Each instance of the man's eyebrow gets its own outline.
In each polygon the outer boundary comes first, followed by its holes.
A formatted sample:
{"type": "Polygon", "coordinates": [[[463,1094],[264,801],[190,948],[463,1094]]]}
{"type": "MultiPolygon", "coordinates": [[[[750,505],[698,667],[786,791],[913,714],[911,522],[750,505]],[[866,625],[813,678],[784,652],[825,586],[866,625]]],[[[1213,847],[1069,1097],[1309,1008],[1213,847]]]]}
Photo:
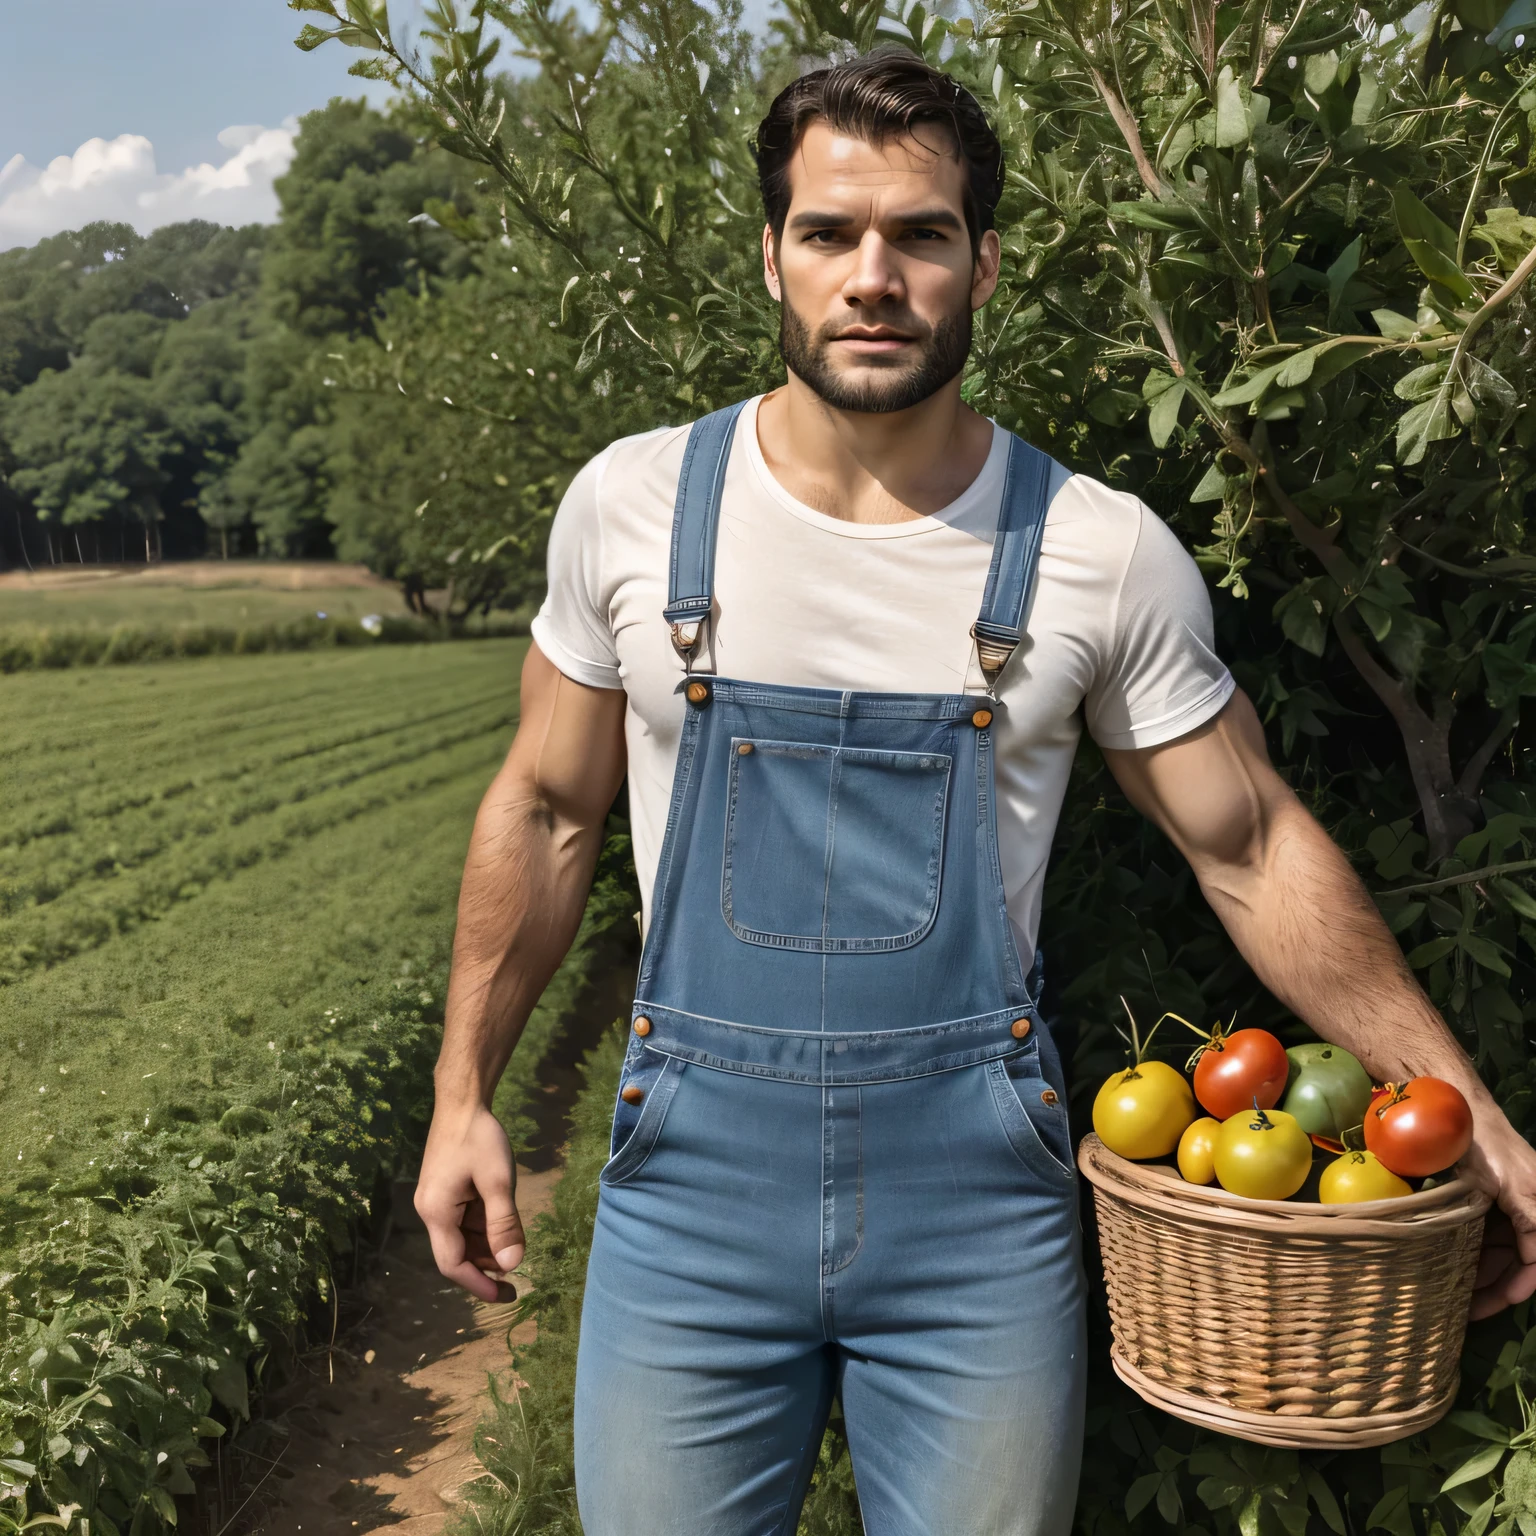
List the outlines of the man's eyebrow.
{"type": "MultiPolygon", "coordinates": [[[[961,221],[953,211],[947,208],[940,207],[900,214],[895,221],[905,227],[930,227],[957,229],[961,228],[961,221]]],[[[840,228],[854,221],[854,214],[808,210],[794,214],[788,221],[791,229],[840,228]]]]}

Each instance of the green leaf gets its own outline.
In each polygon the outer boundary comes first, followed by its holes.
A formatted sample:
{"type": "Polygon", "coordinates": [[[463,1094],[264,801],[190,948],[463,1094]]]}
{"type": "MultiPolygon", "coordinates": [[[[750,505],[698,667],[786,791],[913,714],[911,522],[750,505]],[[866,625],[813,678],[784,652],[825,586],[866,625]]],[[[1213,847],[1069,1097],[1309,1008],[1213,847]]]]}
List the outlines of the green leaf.
{"type": "Polygon", "coordinates": [[[1500,947],[1489,940],[1469,932],[1459,936],[1459,947],[1480,966],[1506,978],[1511,977],[1511,971],[1500,947]]]}
{"type": "Polygon", "coordinates": [[[1536,899],[1510,879],[1498,877],[1491,882],[1492,888],[1497,891],[1517,914],[1528,919],[1536,920],[1536,899]]]}
{"type": "Polygon", "coordinates": [[[1413,969],[1424,969],[1453,952],[1457,946],[1456,936],[1444,934],[1417,947],[1406,955],[1407,962],[1413,969]]]}
{"type": "Polygon", "coordinates": [[[1290,641],[1314,656],[1321,656],[1325,648],[1327,625],[1322,602],[1313,594],[1311,582],[1306,582],[1294,587],[1274,604],[1273,614],[1280,622],[1283,632],[1290,641]]]}
{"type": "Polygon", "coordinates": [[[1238,82],[1230,65],[1224,65],[1219,75],[1216,86],[1216,110],[1215,141],[1218,148],[1230,148],[1247,143],[1250,137],[1249,119],[1238,82]]]}
{"type": "Polygon", "coordinates": [[[1400,233],[1405,240],[1414,240],[1435,250],[1454,264],[1457,241],[1456,232],[1434,214],[1410,189],[1404,182],[1398,181],[1394,187],[1392,201],[1394,215],[1400,233]]]}
{"type": "Polygon", "coordinates": [[[1177,425],[1181,404],[1187,388],[1183,381],[1177,381],[1174,387],[1168,388],[1158,396],[1149,413],[1149,435],[1154,446],[1160,449],[1165,447],[1177,425]]]}
{"type": "Polygon", "coordinates": [[[1447,1422],[1478,1438],[1504,1445],[1508,1445],[1514,1433],[1510,1428],[1482,1413],[1468,1410],[1460,1410],[1449,1415],[1447,1422]]]}
{"type": "Polygon", "coordinates": [[[1302,1468],[1305,1485],[1322,1519],[1339,1536],[1344,1536],[1346,1528],[1337,1499],[1320,1472],[1309,1463],[1302,1468]]]}
{"type": "Polygon", "coordinates": [[[1505,1469],[1503,1479],[1503,1489],[1505,1500],[1512,1510],[1522,1512],[1536,1512],[1536,1454],[1527,1448],[1514,1451],[1505,1469]]]}
{"type": "Polygon", "coordinates": [[[1332,87],[1337,79],[1339,71],[1339,56],[1335,50],[1310,55],[1306,61],[1304,71],[1305,89],[1314,96],[1319,97],[1332,87]]]}
{"type": "Polygon", "coordinates": [[[1520,698],[1536,696],[1536,666],[1526,658],[1526,645],[1492,642],[1484,647],[1482,657],[1488,701],[1495,709],[1502,709],[1514,704],[1520,698]]]}
{"type": "Polygon", "coordinates": [[[1256,401],[1275,380],[1285,363],[1280,362],[1261,369],[1243,382],[1224,389],[1214,397],[1213,403],[1221,408],[1256,401]]]}
{"type": "Polygon", "coordinates": [[[1112,219],[1118,219],[1137,227],[1163,232],[1182,232],[1197,226],[1199,222],[1197,213],[1185,205],[1172,202],[1162,202],[1147,198],[1134,202],[1118,201],[1110,203],[1108,211],[1112,219]]]}
{"type": "Polygon", "coordinates": [[[1181,1527],[1183,1523],[1183,1508],[1177,1485],[1177,1479],[1170,1472],[1163,1476],[1157,1492],[1157,1504],[1158,1512],[1166,1523],[1175,1527],[1181,1527]]]}
{"type": "Polygon", "coordinates": [[[1461,1530],[1460,1536],[1483,1536],[1493,1516],[1497,1502],[1497,1495],[1493,1495],[1477,1507],[1461,1530]]]}
{"type": "Polygon", "coordinates": [[[1399,459],[1406,466],[1417,464],[1422,460],[1429,444],[1458,436],[1459,429],[1453,418],[1447,391],[1441,390],[1432,398],[1414,406],[1400,418],[1397,426],[1396,447],[1399,459]]]}
{"type": "Polygon", "coordinates": [[[1326,271],[1329,296],[1329,321],[1331,325],[1341,312],[1343,295],[1346,287],[1358,271],[1362,247],[1362,237],[1356,236],[1326,271]]]}
{"type": "Polygon", "coordinates": [[[1135,1519],[1154,1499],[1163,1480],[1163,1475],[1160,1471],[1141,1475],[1133,1481],[1126,1495],[1124,1508],[1126,1519],[1130,1521],[1135,1519]]]}
{"type": "Polygon", "coordinates": [[[308,52],[339,36],[339,31],[328,31],[307,23],[295,39],[295,44],[300,50],[308,52]]]}
{"type": "Polygon", "coordinates": [[[1442,386],[1447,376],[1450,366],[1448,361],[1436,362],[1416,367],[1399,379],[1394,386],[1394,393],[1400,398],[1410,401],[1421,401],[1434,395],[1442,386]]]}
{"type": "Polygon", "coordinates": [[[1382,308],[1371,311],[1371,317],[1376,323],[1383,336],[1391,340],[1408,341],[1423,335],[1424,329],[1414,321],[1394,311],[1382,308]]]}
{"type": "Polygon", "coordinates": [[[1498,1466],[1506,1451],[1505,1444],[1493,1444],[1478,1449],[1445,1478],[1439,1492],[1445,1493],[1454,1488],[1482,1477],[1498,1466]]]}
{"type": "Polygon", "coordinates": [[[1233,478],[1224,473],[1217,463],[1213,462],[1208,468],[1189,498],[1192,503],[1211,501],[1222,501],[1225,497],[1229,481],[1233,478]]]}
{"type": "Polygon", "coordinates": [[[1388,1490],[1372,1509],[1367,1519],[1366,1530],[1383,1529],[1395,1536],[1416,1536],[1410,1512],[1407,1487],[1405,1485],[1388,1490]]]}

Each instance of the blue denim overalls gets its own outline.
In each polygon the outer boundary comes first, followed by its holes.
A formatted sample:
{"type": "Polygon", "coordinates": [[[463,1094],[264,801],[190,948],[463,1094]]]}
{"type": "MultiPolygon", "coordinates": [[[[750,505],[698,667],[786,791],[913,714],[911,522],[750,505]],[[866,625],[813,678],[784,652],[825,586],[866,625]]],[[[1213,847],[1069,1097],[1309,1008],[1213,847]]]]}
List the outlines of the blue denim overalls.
{"type": "MultiPolygon", "coordinates": [[[[794,1531],[834,1393],[843,1405],[866,1532],[873,1536],[1055,1536],[1071,1527],[1081,1446],[1084,1381],[1084,1290],[1071,1144],[1059,1071],[1038,1013],[1038,964],[1026,976],[1005,907],[994,816],[993,694],[934,696],[781,687],[699,674],[679,679],[686,714],[589,1268],[576,1387],[577,1489],[586,1536],[776,1536],[794,1531]]],[[[710,609],[719,496],[740,406],[693,426],[676,495],[668,619],[678,651],[690,664],[710,609]]],[[[981,613],[974,630],[983,673],[993,682],[1018,641],[1038,560],[1052,461],[1015,438],[981,613]]]]}

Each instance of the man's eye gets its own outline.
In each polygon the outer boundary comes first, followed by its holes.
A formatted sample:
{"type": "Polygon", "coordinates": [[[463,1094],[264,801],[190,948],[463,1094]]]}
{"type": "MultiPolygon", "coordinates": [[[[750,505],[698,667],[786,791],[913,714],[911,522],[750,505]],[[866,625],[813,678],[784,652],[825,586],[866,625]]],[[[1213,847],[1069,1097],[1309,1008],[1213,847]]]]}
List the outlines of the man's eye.
{"type": "Polygon", "coordinates": [[[909,238],[920,240],[942,240],[944,237],[940,231],[926,228],[915,228],[906,232],[909,238]]]}

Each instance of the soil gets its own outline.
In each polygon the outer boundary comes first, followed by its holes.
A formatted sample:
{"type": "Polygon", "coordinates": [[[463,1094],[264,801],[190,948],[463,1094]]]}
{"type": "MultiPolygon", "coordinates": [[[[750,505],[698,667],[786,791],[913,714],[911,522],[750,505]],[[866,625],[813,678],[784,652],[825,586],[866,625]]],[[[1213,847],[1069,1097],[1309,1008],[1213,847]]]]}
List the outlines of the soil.
{"type": "Polygon", "coordinates": [[[398,590],[396,584],[373,574],[360,564],[320,561],[247,561],[199,560],[148,565],[63,565],[30,571],[15,570],[0,574],[0,589],[49,590],[84,587],[120,591],[149,586],[195,587],[256,587],[274,590],[336,589],[353,587],[398,590]]]}
{"type": "MultiPolygon", "coordinates": [[[[392,1536],[440,1536],[462,1484],[481,1470],[472,1448],[473,1431],[485,1412],[488,1375],[507,1384],[510,1304],[482,1304],[443,1279],[434,1266],[426,1235],[410,1206],[410,1185],[396,1187],[392,1233],[379,1254],[376,1271],[348,1293],[348,1302],[367,1308],[338,1346],[308,1357],[305,1371],[267,1404],[269,1475],[251,1490],[248,1504],[228,1527],[242,1536],[333,1536],[389,1531],[392,1536]]],[[[536,1172],[519,1167],[518,1205],[526,1223],[547,1208],[561,1171],[558,1165],[536,1172]]],[[[513,1328],[509,1342],[519,1344],[532,1339],[534,1323],[513,1328]]]]}

